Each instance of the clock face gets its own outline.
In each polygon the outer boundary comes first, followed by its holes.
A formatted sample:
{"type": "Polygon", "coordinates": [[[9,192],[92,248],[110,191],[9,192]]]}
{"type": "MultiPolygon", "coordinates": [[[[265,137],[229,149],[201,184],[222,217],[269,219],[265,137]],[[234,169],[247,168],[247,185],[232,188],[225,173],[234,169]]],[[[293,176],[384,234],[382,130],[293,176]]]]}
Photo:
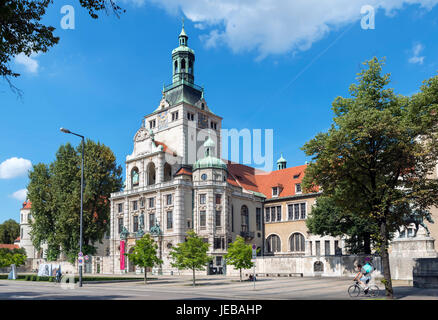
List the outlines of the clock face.
{"type": "Polygon", "coordinates": [[[201,177],[201,179],[205,181],[207,179],[207,175],[206,174],[202,174],[201,177]]]}

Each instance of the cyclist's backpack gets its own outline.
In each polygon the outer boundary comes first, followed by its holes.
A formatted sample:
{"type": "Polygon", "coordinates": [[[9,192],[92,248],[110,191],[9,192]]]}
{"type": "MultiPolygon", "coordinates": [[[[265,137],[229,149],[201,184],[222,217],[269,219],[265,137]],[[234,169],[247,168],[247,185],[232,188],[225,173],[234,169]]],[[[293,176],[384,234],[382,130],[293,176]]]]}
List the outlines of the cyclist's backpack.
{"type": "Polygon", "coordinates": [[[364,265],[363,268],[366,273],[367,274],[371,273],[373,271],[373,267],[369,264],[368,263],[364,265]]]}

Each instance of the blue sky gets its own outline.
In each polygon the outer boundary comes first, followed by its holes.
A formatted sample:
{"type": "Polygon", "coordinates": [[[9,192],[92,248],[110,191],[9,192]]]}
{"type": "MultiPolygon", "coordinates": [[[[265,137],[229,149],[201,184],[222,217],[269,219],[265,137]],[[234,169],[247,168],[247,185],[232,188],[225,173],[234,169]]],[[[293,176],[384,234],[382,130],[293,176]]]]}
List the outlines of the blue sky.
{"type": "Polygon", "coordinates": [[[43,21],[56,27],[56,33],[62,40],[47,53],[13,59],[11,66],[23,75],[13,83],[25,93],[20,101],[4,82],[0,82],[0,104],[2,114],[0,118],[0,223],[10,218],[18,220],[22,199],[28,180],[26,171],[30,164],[52,162],[59,145],[68,142],[78,145],[79,139],[59,132],[59,127],[65,127],[108,145],[115,153],[118,163],[123,166],[126,155],[132,152],[132,140],[144,116],[155,110],[160,100],[163,83],[171,84],[171,50],[177,46],[183,15],[190,47],[196,51],[195,82],[205,87],[205,97],[213,111],[224,118],[222,128],[274,129],[274,161],[283,153],[289,166],[302,165],[307,159],[300,148],[317,133],[328,129],[332,121],[331,103],[338,96],[348,96],[348,86],[354,82],[362,62],[373,57],[387,57],[384,71],[392,74],[391,86],[396,93],[410,95],[418,91],[422,81],[436,75],[438,70],[438,0],[376,1],[320,1],[317,8],[314,1],[225,0],[221,1],[139,0],[123,0],[120,4],[128,10],[119,20],[111,14],[102,14],[99,20],[92,20],[76,1],[56,1],[43,21]],[[363,4],[372,4],[375,8],[375,29],[362,30],[360,9],[363,4]],[[75,30],[65,30],[60,27],[63,5],[72,5],[75,10],[75,30]]]}

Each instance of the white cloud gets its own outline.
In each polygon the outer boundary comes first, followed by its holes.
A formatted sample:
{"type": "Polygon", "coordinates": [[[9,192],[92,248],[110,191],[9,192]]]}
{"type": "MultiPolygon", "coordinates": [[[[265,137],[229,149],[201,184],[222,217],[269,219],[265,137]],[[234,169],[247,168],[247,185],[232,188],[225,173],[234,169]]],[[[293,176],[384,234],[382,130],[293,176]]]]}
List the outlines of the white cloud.
{"type": "Polygon", "coordinates": [[[423,51],[424,47],[421,43],[415,44],[412,50],[413,55],[410,59],[409,57],[409,62],[413,64],[423,64],[425,57],[423,56],[419,56],[422,51],[423,51]]]}
{"type": "MultiPolygon", "coordinates": [[[[355,23],[359,24],[362,17],[360,13],[363,5],[372,5],[377,13],[379,9],[384,10],[386,15],[390,16],[410,5],[417,5],[428,11],[437,4],[438,0],[295,0],[122,0],[126,3],[130,2],[138,6],[143,5],[148,2],[164,8],[169,14],[178,15],[182,13],[195,24],[197,28],[205,31],[202,37],[207,46],[227,45],[235,52],[256,51],[261,58],[271,54],[281,54],[309,49],[311,45],[324,37],[330,32],[348,24],[355,23]]],[[[379,28],[378,20],[380,16],[376,15],[376,28],[379,28]]]]}
{"type": "Polygon", "coordinates": [[[1,163],[0,166],[0,179],[9,179],[21,176],[27,175],[28,171],[31,169],[32,165],[31,161],[26,159],[13,157],[13,158],[8,159],[1,163]]]}
{"type": "Polygon", "coordinates": [[[39,68],[39,64],[37,60],[33,59],[39,54],[37,53],[33,54],[32,53],[30,57],[25,55],[24,53],[21,53],[16,56],[15,57],[15,63],[22,65],[25,67],[26,72],[30,73],[35,74],[37,73],[39,68]]]}
{"type": "Polygon", "coordinates": [[[12,194],[11,197],[22,202],[26,201],[27,197],[27,193],[28,193],[27,189],[20,189],[12,194]]]}

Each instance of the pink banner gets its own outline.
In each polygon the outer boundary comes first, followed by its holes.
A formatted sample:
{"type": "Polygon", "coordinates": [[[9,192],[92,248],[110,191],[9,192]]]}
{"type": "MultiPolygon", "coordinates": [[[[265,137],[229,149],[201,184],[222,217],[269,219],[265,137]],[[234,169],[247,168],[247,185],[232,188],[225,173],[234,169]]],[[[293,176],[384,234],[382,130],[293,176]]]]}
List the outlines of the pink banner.
{"type": "Polygon", "coordinates": [[[123,241],[120,241],[120,270],[124,270],[125,268],[125,254],[124,256],[125,250],[125,241],[121,240],[123,241]]]}

